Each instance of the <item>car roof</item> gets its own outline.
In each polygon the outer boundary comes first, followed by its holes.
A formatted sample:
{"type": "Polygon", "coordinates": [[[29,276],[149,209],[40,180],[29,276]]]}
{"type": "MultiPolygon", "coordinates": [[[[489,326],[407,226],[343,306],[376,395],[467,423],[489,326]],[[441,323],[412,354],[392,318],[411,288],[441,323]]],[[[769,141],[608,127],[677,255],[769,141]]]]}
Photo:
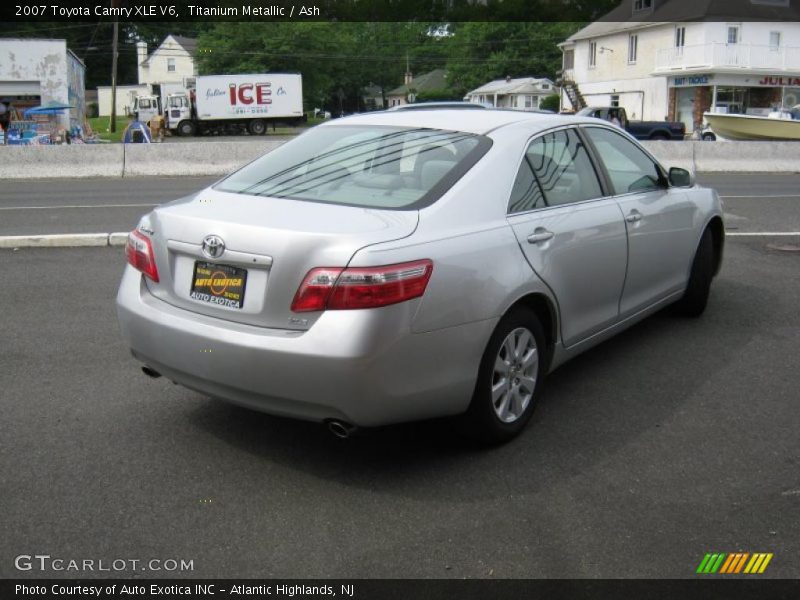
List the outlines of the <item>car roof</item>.
{"type": "Polygon", "coordinates": [[[597,118],[582,118],[570,115],[548,114],[509,110],[482,110],[444,109],[440,108],[428,110],[383,111],[341,118],[324,123],[321,127],[348,125],[367,126],[371,125],[437,129],[459,131],[483,135],[499,128],[514,124],[521,123],[537,126],[542,130],[563,125],[586,123],[597,124],[597,118]]]}
{"type": "Polygon", "coordinates": [[[439,102],[430,102],[400,105],[388,108],[387,111],[418,110],[425,110],[434,109],[438,110],[453,109],[466,109],[470,110],[474,109],[483,110],[487,110],[486,106],[477,103],[454,101],[443,101],[439,102]]]}

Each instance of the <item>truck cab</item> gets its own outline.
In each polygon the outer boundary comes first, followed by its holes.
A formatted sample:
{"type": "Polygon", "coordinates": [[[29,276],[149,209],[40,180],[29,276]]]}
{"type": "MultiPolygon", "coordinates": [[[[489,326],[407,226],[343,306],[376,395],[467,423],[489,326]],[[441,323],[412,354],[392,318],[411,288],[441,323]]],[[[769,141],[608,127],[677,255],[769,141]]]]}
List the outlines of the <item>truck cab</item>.
{"type": "Polygon", "coordinates": [[[158,96],[152,95],[141,95],[134,98],[132,112],[135,118],[142,122],[149,122],[152,118],[157,116],[160,114],[159,105],[159,100],[158,96]]]}
{"type": "Polygon", "coordinates": [[[191,101],[188,94],[184,92],[168,94],[164,114],[166,128],[174,132],[176,131],[183,135],[193,135],[195,131],[195,125],[193,119],[191,101]]]}
{"type": "Polygon", "coordinates": [[[611,107],[588,107],[581,110],[576,114],[578,116],[599,118],[613,123],[640,140],[681,140],[685,139],[686,127],[682,122],[656,121],[631,121],[628,117],[624,107],[615,106],[611,107]]]}

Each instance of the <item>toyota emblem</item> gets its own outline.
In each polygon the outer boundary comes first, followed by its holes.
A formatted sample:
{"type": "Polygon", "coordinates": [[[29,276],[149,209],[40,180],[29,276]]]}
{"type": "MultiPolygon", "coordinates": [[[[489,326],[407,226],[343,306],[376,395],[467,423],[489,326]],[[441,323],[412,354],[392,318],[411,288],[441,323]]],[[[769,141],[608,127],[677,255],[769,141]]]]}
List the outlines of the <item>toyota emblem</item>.
{"type": "Polygon", "coordinates": [[[211,258],[218,258],[225,252],[225,243],[218,235],[208,235],[203,239],[202,248],[204,254],[211,258]]]}

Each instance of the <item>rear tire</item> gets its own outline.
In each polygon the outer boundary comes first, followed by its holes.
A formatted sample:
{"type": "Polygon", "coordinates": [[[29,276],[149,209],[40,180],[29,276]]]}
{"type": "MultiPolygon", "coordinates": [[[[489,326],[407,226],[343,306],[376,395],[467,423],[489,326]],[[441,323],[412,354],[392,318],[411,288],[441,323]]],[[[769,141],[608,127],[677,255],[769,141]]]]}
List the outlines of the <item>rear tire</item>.
{"type": "Polygon", "coordinates": [[[702,141],[716,141],[716,135],[713,133],[706,133],[702,134],[702,141]]]}
{"type": "Polygon", "coordinates": [[[191,121],[186,120],[179,123],[177,129],[179,135],[187,137],[195,135],[197,129],[195,123],[191,121]]]}
{"type": "Polygon", "coordinates": [[[537,403],[545,377],[548,363],[548,352],[542,326],[534,311],[520,306],[503,317],[489,340],[480,364],[476,386],[470,406],[459,422],[460,431],[468,437],[485,444],[500,444],[510,440],[520,433],[530,418],[537,403]]]}
{"type": "Polygon", "coordinates": [[[711,229],[706,229],[702,236],[692,264],[690,276],[684,296],[676,303],[675,308],[679,314],[689,317],[699,317],[705,310],[710,292],[710,286],[713,278],[714,266],[714,250],[711,229]]]}
{"type": "Polygon", "coordinates": [[[248,126],[248,130],[250,134],[255,135],[263,135],[266,131],[266,122],[259,119],[249,121],[248,126]]]}

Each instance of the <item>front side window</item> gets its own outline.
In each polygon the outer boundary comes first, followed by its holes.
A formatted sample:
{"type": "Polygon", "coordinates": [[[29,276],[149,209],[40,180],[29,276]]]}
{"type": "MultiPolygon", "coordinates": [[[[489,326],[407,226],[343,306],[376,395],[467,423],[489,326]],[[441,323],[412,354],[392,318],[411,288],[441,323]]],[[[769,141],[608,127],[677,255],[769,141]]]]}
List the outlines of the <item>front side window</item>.
{"type": "Polygon", "coordinates": [[[597,198],[603,195],[596,173],[584,145],[577,134],[572,128],[543,135],[532,142],[527,149],[513,186],[507,212],[512,214],[550,206],[557,206],[597,198]]]}
{"type": "Polygon", "coordinates": [[[587,127],[585,131],[595,146],[610,178],[614,191],[617,195],[650,190],[662,188],[662,176],[655,162],[632,141],[622,135],[608,129],[595,127],[587,127]]]}
{"type": "Polygon", "coordinates": [[[342,125],[317,127],[272,151],[223,180],[214,188],[226,192],[382,209],[418,209],[435,201],[492,146],[488,137],[468,133],[430,129],[381,126],[342,125]]]}

